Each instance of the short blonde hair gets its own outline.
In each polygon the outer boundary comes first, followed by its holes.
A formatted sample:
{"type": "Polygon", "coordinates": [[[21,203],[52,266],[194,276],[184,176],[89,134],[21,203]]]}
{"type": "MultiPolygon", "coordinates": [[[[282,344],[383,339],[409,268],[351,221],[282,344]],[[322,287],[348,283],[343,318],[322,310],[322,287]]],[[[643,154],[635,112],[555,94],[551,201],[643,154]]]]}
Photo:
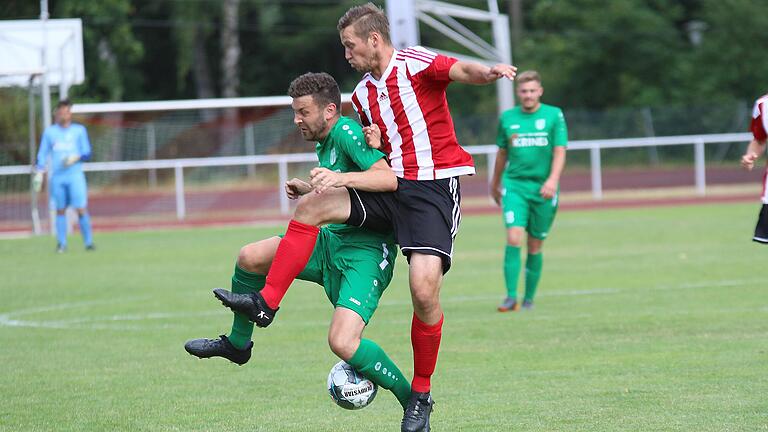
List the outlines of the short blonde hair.
{"type": "Polygon", "coordinates": [[[541,84],[541,78],[538,72],[534,70],[530,70],[522,72],[515,77],[515,82],[518,84],[523,84],[528,82],[535,81],[541,84]]]}
{"type": "Polygon", "coordinates": [[[370,2],[369,3],[351,8],[340,18],[336,29],[341,32],[347,27],[352,26],[357,37],[365,40],[373,32],[379,33],[386,43],[390,43],[390,37],[389,22],[386,14],[381,8],[370,2]]]}

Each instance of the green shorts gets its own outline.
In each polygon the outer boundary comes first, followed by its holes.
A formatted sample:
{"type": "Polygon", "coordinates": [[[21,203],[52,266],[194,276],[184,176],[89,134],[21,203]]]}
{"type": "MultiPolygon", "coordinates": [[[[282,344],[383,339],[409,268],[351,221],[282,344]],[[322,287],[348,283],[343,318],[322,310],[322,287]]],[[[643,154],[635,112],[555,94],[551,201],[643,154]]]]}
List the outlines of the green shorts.
{"type": "Polygon", "coordinates": [[[345,242],[344,238],[323,227],[319,233],[315,247],[307,265],[297,279],[314,282],[323,286],[327,296],[334,307],[344,307],[357,313],[367,325],[378,305],[379,299],[391,281],[397,252],[393,245],[384,243],[375,244],[366,242],[345,242]]]}
{"type": "Polygon", "coordinates": [[[504,179],[502,183],[502,206],[504,222],[507,228],[516,227],[524,227],[529,235],[540,240],[546,239],[555,217],[558,204],[559,190],[552,199],[544,199],[540,194],[541,183],[527,181],[504,179]]]}

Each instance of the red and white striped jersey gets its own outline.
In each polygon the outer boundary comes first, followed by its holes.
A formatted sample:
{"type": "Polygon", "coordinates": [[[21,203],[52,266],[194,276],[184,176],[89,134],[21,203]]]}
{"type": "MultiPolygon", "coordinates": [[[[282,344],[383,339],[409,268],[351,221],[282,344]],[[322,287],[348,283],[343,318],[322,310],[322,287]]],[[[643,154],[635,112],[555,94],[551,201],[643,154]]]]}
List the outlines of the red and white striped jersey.
{"type": "Polygon", "coordinates": [[[353,105],[365,126],[375,123],[382,131],[382,151],[388,156],[391,167],[397,176],[411,180],[431,180],[476,173],[472,158],[458,143],[448,106],[445,91],[450,82],[449,71],[457,59],[438,54],[419,46],[415,46],[394,52],[389,64],[378,81],[370,73],[366,74],[357,86],[352,96],[353,105]]]}
{"type": "MultiPolygon", "coordinates": [[[[768,113],[765,112],[768,110],[768,94],[761,97],[756,101],[753,109],[752,118],[750,129],[755,140],[760,141],[765,141],[768,137],[768,113]]],[[[763,176],[763,188],[761,200],[764,204],[768,204],[768,164],[763,176]]]]}
{"type": "Polygon", "coordinates": [[[766,110],[768,102],[768,94],[757,99],[753,108],[752,119],[750,128],[754,138],[758,141],[764,141],[768,136],[768,115],[766,115],[766,110]]]}

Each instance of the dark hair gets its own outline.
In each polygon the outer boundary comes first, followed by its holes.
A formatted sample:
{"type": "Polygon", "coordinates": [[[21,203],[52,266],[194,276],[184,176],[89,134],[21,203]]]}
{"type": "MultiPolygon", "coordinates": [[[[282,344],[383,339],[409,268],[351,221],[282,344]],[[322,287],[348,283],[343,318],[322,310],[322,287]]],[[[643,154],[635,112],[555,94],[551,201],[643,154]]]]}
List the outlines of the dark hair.
{"type": "Polygon", "coordinates": [[[391,43],[390,35],[389,22],[387,16],[383,10],[374,4],[369,2],[369,3],[351,8],[339,19],[337,27],[338,32],[341,32],[350,25],[354,25],[355,34],[362,39],[366,39],[372,32],[378,32],[387,43],[391,43]]]}
{"type": "Polygon", "coordinates": [[[288,95],[293,98],[297,98],[308,95],[312,96],[315,103],[324,107],[333,102],[339,111],[341,110],[341,97],[338,85],[334,78],[330,75],[324,72],[318,73],[308,72],[294,79],[291,83],[288,89],[288,95]]]}
{"type": "Polygon", "coordinates": [[[69,100],[71,99],[61,99],[56,106],[56,110],[57,109],[64,107],[70,107],[74,104],[69,100]]]}

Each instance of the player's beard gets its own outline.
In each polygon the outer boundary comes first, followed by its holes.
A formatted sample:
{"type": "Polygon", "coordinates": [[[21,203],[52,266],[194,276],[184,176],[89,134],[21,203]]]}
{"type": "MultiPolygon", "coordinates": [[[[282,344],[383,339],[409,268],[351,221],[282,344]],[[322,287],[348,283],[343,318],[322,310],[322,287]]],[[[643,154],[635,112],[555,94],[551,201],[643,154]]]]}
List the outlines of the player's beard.
{"type": "Polygon", "coordinates": [[[373,51],[370,56],[366,57],[362,63],[358,64],[353,64],[353,68],[359,72],[365,74],[373,71],[374,66],[378,64],[379,58],[380,58],[378,52],[373,51]]]}
{"type": "Polygon", "coordinates": [[[305,123],[306,133],[303,134],[306,141],[320,141],[324,138],[323,133],[327,127],[327,122],[324,117],[320,117],[316,122],[310,123],[305,123]]]}

